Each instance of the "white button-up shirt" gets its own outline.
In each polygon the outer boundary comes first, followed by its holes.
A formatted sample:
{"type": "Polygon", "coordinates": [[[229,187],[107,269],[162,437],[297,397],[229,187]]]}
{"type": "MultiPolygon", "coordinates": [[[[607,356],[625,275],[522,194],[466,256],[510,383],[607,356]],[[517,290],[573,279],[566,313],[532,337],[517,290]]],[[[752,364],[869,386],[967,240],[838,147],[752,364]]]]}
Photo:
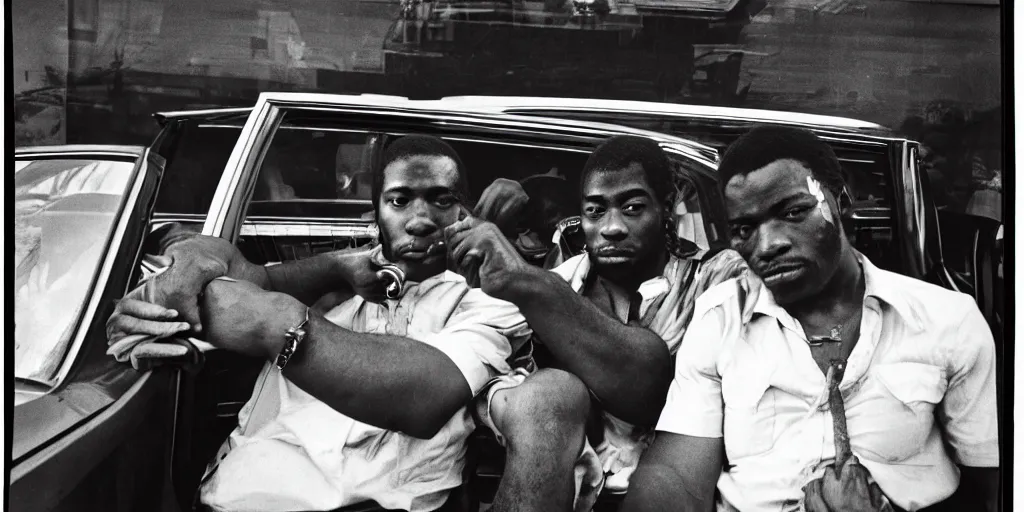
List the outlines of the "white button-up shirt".
{"type": "MultiPolygon", "coordinates": [[[[957,466],[995,467],[999,464],[995,377],[995,348],[990,328],[971,297],[877,268],[861,255],[866,287],[860,337],[849,358],[840,389],[844,398],[851,448],[893,504],[911,511],[943,501],[957,489],[959,477],[957,466]]],[[[691,436],[724,438],[728,466],[717,483],[725,508],[745,511],[798,511],[805,483],[819,476],[835,454],[832,414],[828,409],[825,377],[813,359],[802,326],[774,301],[767,288],[755,286],[745,302],[738,280],[729,280],[700,296],[693,319],[678,353],[676,373],[657,430],[691,436]]]]}
{"type": "MultiPolygon", "coordinates": [[[[386,508],[422,512],[438,509],[451,489],[461,484],[467,438],[475,427],[467,408],[460,410],[433,438],[425,440],[362,423],[339,413],[290,382],[271,364],[267,364],[258,380],[251,399],[239,414],[239,425],[225,442],[201,489],[201,502],[218,511],[269,511],[328,510],[372,499],[386,508]]],[[[337,325],[358,332],[403,336],[432,345],[448,355],[462,372],[474,395],[495,375],[511,371],[506,359],[527,341],[532,332],[515,306],[468,287],[462,277],[448,271],[418,284],[409,284],[401,298],[381,304],[370,303],[357,296],[332,309],[325,317],[337,325]]],[[[380,407],[394,407],[383,402],[380,407]]]]}

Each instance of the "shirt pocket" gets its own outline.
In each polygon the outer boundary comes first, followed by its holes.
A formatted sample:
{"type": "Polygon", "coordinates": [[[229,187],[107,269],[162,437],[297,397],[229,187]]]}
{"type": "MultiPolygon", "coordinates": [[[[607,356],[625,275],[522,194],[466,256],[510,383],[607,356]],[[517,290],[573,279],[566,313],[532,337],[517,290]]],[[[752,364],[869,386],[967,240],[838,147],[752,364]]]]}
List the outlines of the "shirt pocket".
{"type": "Polygon", "coordinates": [[[934,410],[944,397],[948,382],[944,368],[923,363],[902,362],[876,365],[872,368],[875,384],[872,398],[856,409],[856,417],[848,419],[852,433],[855,429],[858,434],[850,441],[862,448],[873,453],[887,463],[896,463],[910,459],[923,450],[933,429],[936,428],[934,410]]]}
{"type": "Polygon", "coordinates": [[[723,379],[722,388],[724,407],[723,432],[727,457],[731,463],[743,458],[763,454],[773,447],[775,439],[776,392],[771,387],[771,373],[764,371],[738,372],[733,378],[723,379]]]}
{"type": "Polygon", "coordinates": [[[945,370],[938,366],[923,363],[907,362],[880,364],[875,367],[875,376],[891,397],[899,402],[908,409],[916,413],[931,413],[936,405],[942,401],[947,389],[948,381],[945,370]]]}

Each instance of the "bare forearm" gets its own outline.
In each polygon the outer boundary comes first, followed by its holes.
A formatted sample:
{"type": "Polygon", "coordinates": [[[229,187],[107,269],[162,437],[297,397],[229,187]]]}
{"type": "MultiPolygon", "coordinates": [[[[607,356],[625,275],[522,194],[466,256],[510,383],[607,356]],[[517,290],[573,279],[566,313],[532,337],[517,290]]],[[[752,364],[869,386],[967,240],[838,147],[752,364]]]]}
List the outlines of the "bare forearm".
{"type": "Polygon", "coordinates": [[[331,252],[303,259],[265,267],[267,282],[264,289],[285,293],[294,297],[307,305],[311,305],[327,293],[347,290],[351,289],[343,269],[341,253],[331,252]]]}
{"type": "Polygon", "coordinates": [[[662,465],[641,465],[631,477],[631,482],[628,492],[621,508],[621,512],[659,512],[669,510],[684,512],[711,512],[713,497],[702,497],[687,489],[683,480],[672,468],[662,465]]]}
{"type": "Polygon", "coordinates": [[[656,437],[649,450],[645,451],[635,473],[631,476],[629,491],[621,510],[625,512],[640,512],[670,510],[686,512],[708,512],[712,510],[716,485],[721,473],[724,457],[724,446],[721,438],[703,438],[658,431],[656,437]]]}
{"type": "Polygon", "coordinates": [[[430,438],[461,408],[472,398],[471,391],[460,370],[447,356],[432,346],[402,337],[356,333],[337,326],[317,315],[311,314],[308,336],[283,373],[288,379],[313,396],[340,412],[361,422],[423,438],[430,438]]]}
{"type": "Polygon", "coordinates": [[[589,301],[574,292],[569,285],[553,273],[530,267],[518,274],[508,297],[516,305],[562,367],[578,376],[598,397],[608,412],[626,421],[641,425],[654,425],[662,408],[672,376],[671,358],[664,340],[648,329],[624,325],[603,313],[589,301]]]}

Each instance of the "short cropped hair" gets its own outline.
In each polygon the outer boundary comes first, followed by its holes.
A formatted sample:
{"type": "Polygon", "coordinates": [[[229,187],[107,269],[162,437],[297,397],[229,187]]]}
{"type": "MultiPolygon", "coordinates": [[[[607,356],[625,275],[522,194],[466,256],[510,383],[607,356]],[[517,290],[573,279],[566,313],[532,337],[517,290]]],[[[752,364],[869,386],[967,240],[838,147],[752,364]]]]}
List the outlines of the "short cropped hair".
{"type": "Polygon", "coordinates": [[[639,164],[643,171],[648,184],[655,193],[655,199],[660,206],[666,246],[668,252],[678,257],[687,257],[689,249],[677,235],[674,215],[675,205],[680,191],[684,186],[675,172],[667,155],[655,141],[646,137],[627,135],[612,136],[599,146],[591,155],[583,169],[580,182],[580,196],[582,200],[584,186],[589,176],[596,172],[622,172],[632,164],[639,164]]]}
{"type": "Polygon", "coordinates": [[[384,170],[393,162],[411,157],[422,156],[440,156],[447,157],[455,162],[458,175],[458,181],[454,192],[458,199],[468,208],[472,209],[472,205],[466,203],[469,199],[467,172],[463,162],[453,148],[446,142],[436,136],[414,134],[403,136],[393,141],[386,147],[380,164],[373,176],[371,189],[373,205],[375,212],[378,207],[384,183],[384,170]]]}
{"type": "Polygon", "coordinates": [[[814,178],[820,182],[838,199],[846,187],[846,176],[832,147],[807,129],[784,126],[763,126],[756,126],[731,144],[723,156],[718,167],[719,185],[723,191],[730,180],[737,175],[746,175],[779,160],[790,159],[800,162],[810,170],[814,178]]]}
{"type": "Polygon", "coordinates": [[[592,173],[602,171],[622,171],[634,163],[639,164],[642,169],[651,188],[659,195],[658,200],[663,206],[671,208],[671,204],[666,204],[672,197],[675,190],[672,177],[671,163],[661,147],[653,140],[645,137],[629,135],[612,136],[597,147],[588,159],[583,169],[580,182],[580,198],[583,194],[583,188],[592,173]]]}

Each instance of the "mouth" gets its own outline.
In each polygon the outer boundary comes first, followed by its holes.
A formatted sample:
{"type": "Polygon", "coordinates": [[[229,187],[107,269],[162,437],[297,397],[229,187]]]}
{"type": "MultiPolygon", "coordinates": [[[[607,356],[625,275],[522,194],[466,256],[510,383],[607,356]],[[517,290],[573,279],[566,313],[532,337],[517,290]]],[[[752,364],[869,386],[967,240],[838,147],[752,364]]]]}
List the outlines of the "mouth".
{"type": "Polygon", "coordinates": [[[804,272],[807,267],[797,264],[788,264],[784,265],[779,265],[772,267],[761,275],[763,281],[769,286],[773,286],[794,281],[800,277],[804,272]]]}
{"type": "Polygon", "coordinates": [[[595,249],[592,254],[598,261],[604,264],[620,264],[632,262],[636,253],[631,249],[612,246],[606,246],[595,249]]]}
{"type": "Polygon", "coordinates": [[[417,241],[404,245],[397,253],[398,257],[404,260],[417,261],[424,261],[438,256],[444,253],[446,247],[443,241],[439,240],[430,240],[428,241],[417,241]]]}

